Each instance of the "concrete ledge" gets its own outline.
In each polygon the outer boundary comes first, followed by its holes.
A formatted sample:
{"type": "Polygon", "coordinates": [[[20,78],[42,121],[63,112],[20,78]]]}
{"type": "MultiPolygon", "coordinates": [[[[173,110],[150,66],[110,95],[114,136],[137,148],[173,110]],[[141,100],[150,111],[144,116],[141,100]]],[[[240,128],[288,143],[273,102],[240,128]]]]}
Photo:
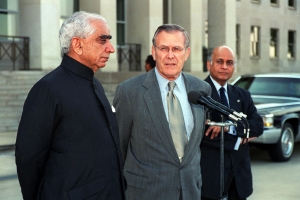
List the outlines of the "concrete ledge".
{"type": "Polygon", "coordinates": [[[0,147],[3,147],[4,149],[9,148],[11,148],[11,146],[14,146],[16,141],[17,132],[15,131],[13,132],[0,132],[0,147]]]}
{"type": "Polygon", "coordinates": [[[12,145],[4,145],[0,146],[0,152],[10,151],[15,150],[15,145],[14,144],[12,145]]]}

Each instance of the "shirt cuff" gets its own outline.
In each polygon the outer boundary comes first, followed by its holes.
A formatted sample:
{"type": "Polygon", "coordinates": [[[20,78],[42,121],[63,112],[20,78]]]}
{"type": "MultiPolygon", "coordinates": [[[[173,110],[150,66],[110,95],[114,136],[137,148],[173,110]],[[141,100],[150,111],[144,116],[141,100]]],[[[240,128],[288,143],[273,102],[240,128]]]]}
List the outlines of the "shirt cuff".
{"type": "Polygon", "coordinates": [[[237,141],[235,145],[234,150],[238,150],[241,142],[241,137],[238,137],[237,141]]]}

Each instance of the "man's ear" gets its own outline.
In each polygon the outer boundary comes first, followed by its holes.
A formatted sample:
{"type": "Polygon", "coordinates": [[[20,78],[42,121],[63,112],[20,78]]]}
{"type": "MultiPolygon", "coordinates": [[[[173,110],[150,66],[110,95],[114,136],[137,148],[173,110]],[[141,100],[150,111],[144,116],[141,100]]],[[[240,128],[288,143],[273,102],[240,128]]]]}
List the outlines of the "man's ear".
{"type": "Polygon", "coordinates": [[[187,60],[190,54],[190,48],[189,46],[186,50],[185,55],[185,62],[187,60]]]}
{"type": "Polygon", "coordinates": [[[151,51],[153,59],[156,61],[155,54],[155,47],[153,45],[151,51]]]}
{"type": "Polygon", "coordinates": [[[76,54],[81,55],[83,51],[82,42],[81,38],[75,37],[73,39],[72,37],[71,43],[71,47],[73,48],[71,48],[76,54]]]}
{"type": "Polygon", "coordinates": [[[211,61],[208,60],[206,63],[207,69],[209,71],[210,71],[211,61]]]}

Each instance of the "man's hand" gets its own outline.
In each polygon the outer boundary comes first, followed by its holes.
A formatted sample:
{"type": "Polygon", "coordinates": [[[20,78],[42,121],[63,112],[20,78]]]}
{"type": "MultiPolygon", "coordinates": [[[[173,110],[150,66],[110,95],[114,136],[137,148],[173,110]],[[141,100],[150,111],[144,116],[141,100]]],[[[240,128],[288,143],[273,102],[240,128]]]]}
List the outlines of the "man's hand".
{"type": "Polygon", "coordinates": [[[245,138],[241,140],[241,144],[245,144],[252,140],[256,139],[258,137],[252,137],[247,139],[245,138]]]}
{"type": "MultiPolygon", "coordinates": [[[[205,133],[206,137],[207,136],[210,134],[211,134],[210,137],[212,139],[213,139],[218,136],[221,131],[221,127],[217,126],[209,126],[209,127],[205,133]]],[[[224,127],[224,132],[228,132],[228,127],[224,127]]],[[[207,120],[206,123],[207,124],[211,121],[207,120]]]]}

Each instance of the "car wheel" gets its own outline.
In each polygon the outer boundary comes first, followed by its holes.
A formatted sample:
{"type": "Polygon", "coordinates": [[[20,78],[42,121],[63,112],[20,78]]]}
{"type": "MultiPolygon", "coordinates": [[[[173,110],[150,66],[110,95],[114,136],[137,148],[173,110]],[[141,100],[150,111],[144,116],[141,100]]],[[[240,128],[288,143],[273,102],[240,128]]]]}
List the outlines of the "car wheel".
{"type": "Polygon", "coordinates": [[[268,150],[269,155],[271,159],[271,160],[276,161],[280,161],[280,162],[284,161],[288,161],[291,157],[293,152],[294,146],[294,131],[290,123],[285,123],[282,129],[281,136],[279,140],[276,144],[270,146],[268,150]]]}

